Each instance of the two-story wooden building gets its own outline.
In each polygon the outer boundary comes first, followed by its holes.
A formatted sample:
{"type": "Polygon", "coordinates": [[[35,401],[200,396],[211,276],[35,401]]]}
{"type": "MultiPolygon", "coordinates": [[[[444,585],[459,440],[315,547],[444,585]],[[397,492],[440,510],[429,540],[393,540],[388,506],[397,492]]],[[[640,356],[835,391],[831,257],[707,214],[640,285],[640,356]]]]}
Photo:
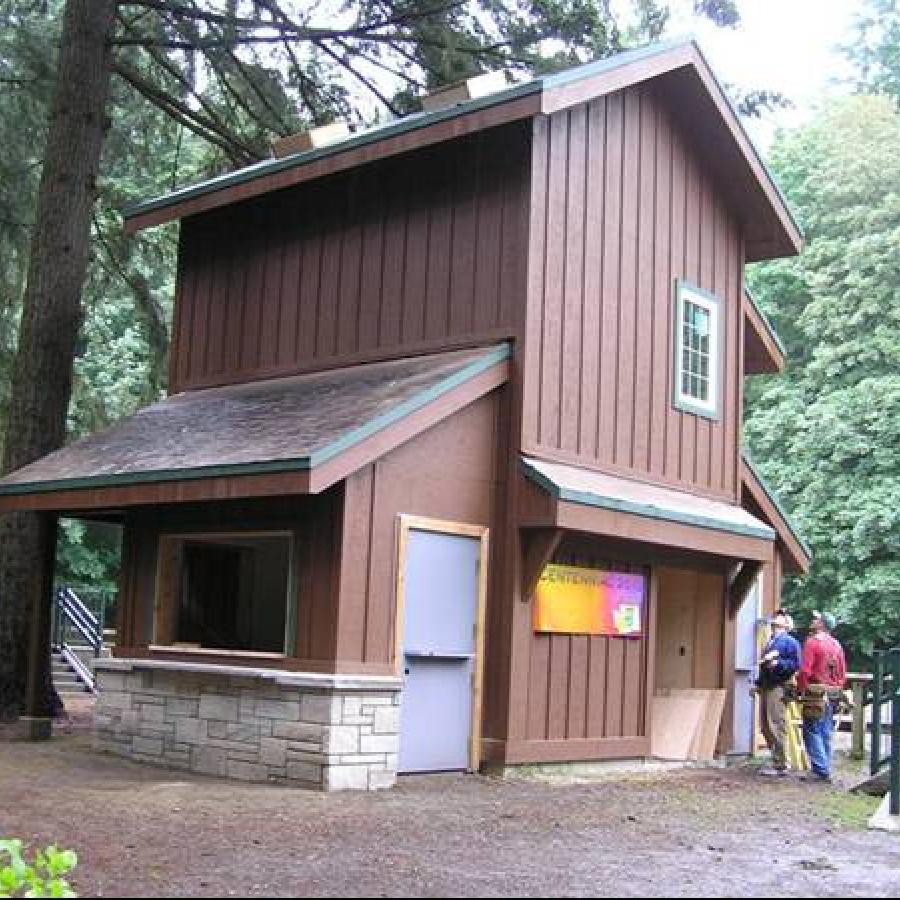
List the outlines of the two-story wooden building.
{"type": "MultiPolygon", "coordinates": [[[[778,343],[742,286],[745,263],[798,253],[801,237],[791,214],[694,42],[642,49],[354,135],[340,143],[249,167],[143,205],[130,213],[129,230],[181,220],[169,398],[98,434],[51,454],[0,481],[0,508],[117,520],[125,525],[118,647],[99,669],[98,741],[106,748],[158,764],[253,779],[286,779],[327,788],[388,786],[402,772],[641,758],[650,754],[651,697],[668,687],[734,688],[734,618],[751,582],[762,572],[768,610],[776,605],[782,572],[806,567],[807,552],[740,452],[743,378],[782,366],[778,343]]],[[[734,743],[729,712],[718,737],[723,753],[734,743]]]]}

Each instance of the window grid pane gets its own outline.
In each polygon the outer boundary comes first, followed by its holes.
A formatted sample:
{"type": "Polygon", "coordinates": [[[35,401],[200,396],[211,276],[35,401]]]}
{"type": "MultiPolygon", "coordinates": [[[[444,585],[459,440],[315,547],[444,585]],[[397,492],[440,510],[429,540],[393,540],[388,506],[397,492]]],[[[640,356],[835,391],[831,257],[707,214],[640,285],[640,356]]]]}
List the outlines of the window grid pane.
{"type": "Polygon", "coordinates": [[[705,404],[709,403],[711,394],[712,367],[711,354],[713,350],[712,342],[713,315],[711,310],[684,297],[682,301],[681,325],[682,331],[681,376],[680,380],[682,397],[693,399],[705,404]]]}

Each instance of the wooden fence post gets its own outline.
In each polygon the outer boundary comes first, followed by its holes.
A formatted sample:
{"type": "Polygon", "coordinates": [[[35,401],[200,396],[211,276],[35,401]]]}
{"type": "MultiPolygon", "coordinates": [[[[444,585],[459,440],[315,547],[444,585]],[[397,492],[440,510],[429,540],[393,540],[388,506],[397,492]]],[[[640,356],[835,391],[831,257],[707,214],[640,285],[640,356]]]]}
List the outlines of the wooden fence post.
{"type": "Polygon", "coordinates": [[[847,679],[851,681],[853,703],[851,733],[851,743],[850,758],[858,760],[865,759],[865,739],[866,727],[865,704],[866,683],[872,676],[851,675],[847,679]]]}

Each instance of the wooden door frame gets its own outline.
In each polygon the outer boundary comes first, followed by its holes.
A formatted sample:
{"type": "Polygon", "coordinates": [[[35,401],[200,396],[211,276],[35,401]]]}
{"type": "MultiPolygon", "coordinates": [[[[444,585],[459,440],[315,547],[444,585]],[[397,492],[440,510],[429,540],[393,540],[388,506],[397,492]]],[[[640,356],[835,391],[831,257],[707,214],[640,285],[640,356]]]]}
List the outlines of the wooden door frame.
{"type": "Polygon", "coordinates": [[[453,521],[403,514],[398,516],[398,562],[396,578],[396,615],[394,641],[394,668],[398,677],[402,677],[403,665],[403,643],[405,620],[406,586],[405,571],[410,531],[425,531],[433,533],[474,538],[480,541],[479,557],[478,590],[475,629],[475,663],[472,688],[472,716],[469,755],[469,771],[476,772],[480,769],[483,700],[485,625],[489,554],[489,527],[453,521]]]}

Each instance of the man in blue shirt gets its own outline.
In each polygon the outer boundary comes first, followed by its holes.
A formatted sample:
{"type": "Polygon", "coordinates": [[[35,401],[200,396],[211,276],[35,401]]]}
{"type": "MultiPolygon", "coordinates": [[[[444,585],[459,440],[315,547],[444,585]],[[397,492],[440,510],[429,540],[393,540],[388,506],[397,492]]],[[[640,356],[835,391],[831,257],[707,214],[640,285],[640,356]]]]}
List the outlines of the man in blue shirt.
{"type": "Polygon", "coordinates": [[[759,672],[756,684],[761,703],[760,715],[762,731],[772,755],[772,764],[760,770],[760,775],[779,776],[789,774],[785,751],[786,731],[786,713],[785,686],[800,668],[801,649],[798,641],[788,633],[793,625],[791,618],[780,610],[770,621],[771,637],[765,647],[759,665],[759,672]]]}

